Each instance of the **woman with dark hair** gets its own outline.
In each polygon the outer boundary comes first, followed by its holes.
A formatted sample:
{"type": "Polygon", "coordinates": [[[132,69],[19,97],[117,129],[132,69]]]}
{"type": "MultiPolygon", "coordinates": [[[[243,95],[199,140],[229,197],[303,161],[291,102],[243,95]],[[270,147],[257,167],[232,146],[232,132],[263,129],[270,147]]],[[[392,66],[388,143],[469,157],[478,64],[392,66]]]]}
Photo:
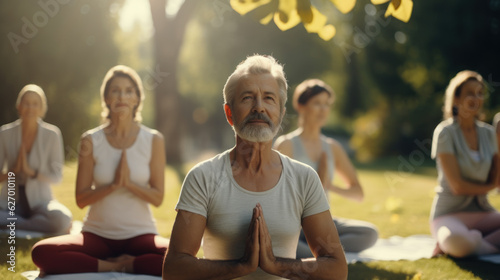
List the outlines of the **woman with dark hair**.
{"type": "Polygon", "coordinates": [[[434,254],[445,253],[455,257],[498,253],[500,248],[500,213],[492,207],[488,201],[487,194],[496,187],[499,174],[497,165],[498,149],[495,131],[492,126],[479,120],[483,106],[485,85],[482,78],[478,73],[466,70],[460,72],[450,81],[445,94],[444,119],[435,129],[433,139],[431,156],[436,159],[438,175],[438,184],[431,211],[431,230],[433,237],[438,241],[434,254]]]}
{"type": "Polygon", "coordinates": [[[69,233],[72,217],[71,211],[52,197],[51,185],[61,181],[64,161],[62,136],[60,130],[55,126],[47,123],[42,120],[47,110],[47,103],[44,91],[38,85],[30,84],[22,88],[17,98],[16,107],[20,118],[14,122],[4,125],[0,129],[0,164],[2,171],[0,175],[0,181],[3,185],[0,197],[0,220],[3,225],[9,222],[8,218],[16,218],[16,229],[35,231],[53,235],[69,233]],[[7,171],[3,170],[6,165],[7,171]]]}
{"type": "MultiPolygon", "coordinates": [[[[311,79],[303,82],[296,87],[293,97],[293,105],[299,116],[298,123],[298,129],[277,139],[274,147],[283,154],[309,165],[317,171],[326,194],[330,191],[337,194],[355,201],[362,201],[364,196],[362,188],[352,164],[342,146],[336,141],[323,135],[320,130],[326,123],[334,97],[332,88],[322,81],[317,79],[311,79]],[[345,181],[346,187],[340,187],[333,184],[334,171],[345,181]]],[[[378,238],[378,232],[375,226],[367,222],[335,217],[334,221],[338,231],[341,243],[347,252],[358,252],[373,246],[378,238]]],[[[312,254],[302,233],[300,238],[297,253],[297,258],[311,257],[312,254]]]]}
{"type": "Polygon", "coordinates": [[[101,87],[102,113],[104,124],[83,134],[81,142],[76,185],[76,200],[79,207],[90,206],[81,234],[64,236],[43,240],[34,245],[32,253],[33,261],[40,269],[42,274],[82,273],[87,272],[116,271],[141,274],[161,275],[163,258],[168,246],[168,240],[159,236],[149,205],[159,206],[163,201],[165,157],[163,135],[140,124],[142,103],[144,97],[141,79],[134,70],[126,66],[119,65],[110,69],[106,75],[101,87]]]}

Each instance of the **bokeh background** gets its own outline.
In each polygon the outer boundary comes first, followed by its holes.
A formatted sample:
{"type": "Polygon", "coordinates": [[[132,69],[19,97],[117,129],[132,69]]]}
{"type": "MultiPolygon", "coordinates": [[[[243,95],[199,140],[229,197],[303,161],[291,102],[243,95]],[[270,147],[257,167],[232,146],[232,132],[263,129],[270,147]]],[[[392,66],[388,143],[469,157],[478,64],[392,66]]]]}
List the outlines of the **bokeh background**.
{"type": "MultiPolygon", "coordinates": [[[[482,74],[487,84],[484,107],[484,121],[491,123],[494,114],[500,111],[500,0],[468,0],[414,1],[410,20],[406,23],[392,17],[384,17],[389,3],[374,6],[370,0],[358,0],[350,13],[342,14],[333,3],[353,2],[353,0],[311,0],[313,4],[336,29],[336,35],[327,42],[314,33],[308,33],[302,24],[283,32],[273,23],[259,24],[260,15],[251,12],[243,16],[231,8],[229,0],[0,0],[0,125],[17,120],[15,102],[20,89],[28,83],[38,84],[46,91],[49,109],[45,121],[59,126],[63,135],[66,161],[62,183],[53,188],[55,197],[70,208],[76,221],[83,220],[87,210],[76,207],[74,195],[79,140],[82,133],[100,124],[99,88],[106,71],[116,64],[125,64],[137,70],[143,80],[146,94],[143,123],[162,132],[166,139],[167,161],[164,204],[153,211],[160,234],[169,238],[176,213],[174,209],[185,173],[194,163],[234,146],[234,134],[224,117],[222,91],[224,83],[237,64],[247,56],[256,53],[273,55],[284,65],[290,87],[289,98],[298,83],[307,78],[322,78],[335,89],[336,97],[324,134],[339,140],[354,162],[366,195],[363,203],[356,203],[337,196],[330,198],[332,215],[373,222],[379,229],[381,238],[429,233],[428,218],[437,177],[434,163],[430,158],[430,145],[434,128],[441,121],[444,91],[450,79],[458,72],[465,69],[475,70],[482,74]]],[[[349,265],[350,279],[498,279],[498,266],[472,260],[456,260],[444,256],[437,259],[425,259],[416,261],[358,263],[349,265]]],[[[20,279],[21,271],[36,270],[30,256],[31,246],[40,239],[17,239],[17,273],[7,271],[5,254],[0,254],[0,273],[10,279],[20,279]]],[[[289,101],[282,134],[295,129],[297,117],[289,101]]],[[[489,196],[493,205],[500,210],[500,195],[495,191],[489,196]]],[[[0,238],[1,249],[6,239],[0,238]]]]}
{"type": "MultiPolygon", "coordinates": [[[[47,92],[49,110],[45,121],[57,125],[63,133],[67,160],[75,160],[80,134],[100,123],[99,87],[106,70],[117,64],[125,64],[137,69],[144,81],[146,91],[145,124],[166,133],[169,164],[179,164],[194,159],[205,151],[219,151],[231,147],[234,139],[230,127],[226,124],[222,108],[222,86],[237,63],[253,53],[274,55],[284,66],[291,89],[304,79],[315,77],[323,79],[333,86],[337,96],[325,134],[339,138],[356,160],[363,162],[390,156],[407,156],[416,150],[426,152],[435,126],[441,119],[444,90],[450,78],[463,69],[475,70],[482,74],[488,84],[485,106],[485,121],[490,122],[494,114],[500,110],[500,0],[471,1],[465,0],[415,1],[410,21],[406,23],[384,15],[387,5],[373,5],[367,0],[359,0],[351,12],[342,15],[330,1],[312,1],[337,29],[337,34],[330,41],[324,41],[315,34],[308,33],[301,24],[287,31],[280,31],[273,22],[263,26],[250,15],[242,16],[234,11],[227,0],[186,1],[182,0],[157,1],[133,0],[41,0],[37,1],[0,1],[1,62],[0,67],[0,124],[9,123],[17,118],[15,103],[18,92],[27,83],[37,83],[47,92]]],[[[289,101],[283,132],[291,131],[296,125],[296,117],[289,101]]]]}

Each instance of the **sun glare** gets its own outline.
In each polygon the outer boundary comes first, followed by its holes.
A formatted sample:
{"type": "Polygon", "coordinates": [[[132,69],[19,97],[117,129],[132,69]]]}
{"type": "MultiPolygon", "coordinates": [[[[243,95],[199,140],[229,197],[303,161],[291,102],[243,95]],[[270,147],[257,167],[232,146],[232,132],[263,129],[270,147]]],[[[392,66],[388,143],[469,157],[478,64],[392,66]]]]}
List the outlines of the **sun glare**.
{"type": "MultiPolygon", "coordinates": [[[[120,15],[119,24],[122,30],[129,31],[133,28],[135,24],[139,24],[144,31],[145,32],[144,36],[148,38],[152,35],[153,31],[150,9],[149,1],[145,0],[126,0],[124,5],[121,10],[120,15]]],[[[167,16],[175,16],[178,11],[184,2],[184,0],[168,0],[165,10],[167,16]]]]}

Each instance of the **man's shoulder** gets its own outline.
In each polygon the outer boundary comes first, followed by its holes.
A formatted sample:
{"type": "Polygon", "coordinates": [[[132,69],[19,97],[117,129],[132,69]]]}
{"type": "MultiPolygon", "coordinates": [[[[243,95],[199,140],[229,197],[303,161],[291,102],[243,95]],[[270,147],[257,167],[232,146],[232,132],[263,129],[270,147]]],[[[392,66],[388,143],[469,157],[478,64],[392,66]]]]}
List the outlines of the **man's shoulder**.
{"type": "Polygon", "coordinates": [[[225,157],[229,151],[224,152],[216,155],[206,160],[202,161],[198,163],[189,171],[188,175],[193,176],[197,176],[210,177],[217,176],[224,168],[225,157]]]}

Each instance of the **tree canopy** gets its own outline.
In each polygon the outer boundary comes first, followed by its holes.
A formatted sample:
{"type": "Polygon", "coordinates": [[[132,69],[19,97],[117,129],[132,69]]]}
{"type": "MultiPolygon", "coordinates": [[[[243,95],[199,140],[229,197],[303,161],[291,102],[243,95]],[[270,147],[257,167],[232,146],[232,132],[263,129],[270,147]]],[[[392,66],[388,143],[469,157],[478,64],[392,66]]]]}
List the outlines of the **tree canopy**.
{"type": "MultiPolygon", "coordinates": [[[[386,155],[409,155],[432,137],[432,131],[441,119],[444,91],[451,77],[463,69],[479,71],[489,85],[484,109],[487,122],[500,108],[500,71],[496,65],[500,58],[500,0],[482,1],[451,0],[414,2],[408,1],[329,1],[233,0],[185,1],[194,5],[185,21],[185,31],[178,47],[178,56],[163,65],[158,57],[174,50],[169,47],[158,47],[157,37],[167,41],[175,38],[158,29],[152,39],[144,39],[144,27],[138,23],[132,31],[121,30],[118,24],[125,1],[110,0],[102,1],[81,0],[77,1],[50,0],[36,2],[30,1],[0,2],[1,30],[4,35],[0,50],[2,60],[0,80],[3,87],[0,118],[2,124],[16,120],[15,100],[20,89],[29,82],[39,84],[47,94],[49,108],[46,120],[60,127],[64,137],[68,159],[74,159],[79,138],[83,132],[98,125],[100,120],[99,86],[106,71],[113,65],[126,64],[135,68],[143,78],[147,94],[144,112],[146,125],[159,129],[158,120],[170,103],[159,102],[156,95],[177,93],[176,116],[168,120],[178,125],[179,145],[176,149],[183,154],[183,161],[196,157],[205,150],[219,151],[231,147],[234,142],[233,133],[224,116],[222,108],[222,87],[235,66],[247,56],[256,53],[273,55],[284,65],[290,87],[289,97],[297,84],[308,78],[321,78],[333,87],[337,97],[325,133],[332,136],[348,138],[359,159],[367,160],[386,155]],[[308,21],[319,30],[314,9],[327,19],[322,26],[335,26],[335,36],[326,41],[306,27],[308,21]],[[270,15],[273,24],[263,25],[260,20],[270,15]],[[302,7],[309,7],[311,19],[303,12],[302,7]]],[[[289,103],[282,133],[296,128],[296,114],[289,103]]],[[[162,13],[164,24],[173,21],[174,16],[162,13]]],[[[151,0],[164,8],[169,0],[151,0]]]]}

